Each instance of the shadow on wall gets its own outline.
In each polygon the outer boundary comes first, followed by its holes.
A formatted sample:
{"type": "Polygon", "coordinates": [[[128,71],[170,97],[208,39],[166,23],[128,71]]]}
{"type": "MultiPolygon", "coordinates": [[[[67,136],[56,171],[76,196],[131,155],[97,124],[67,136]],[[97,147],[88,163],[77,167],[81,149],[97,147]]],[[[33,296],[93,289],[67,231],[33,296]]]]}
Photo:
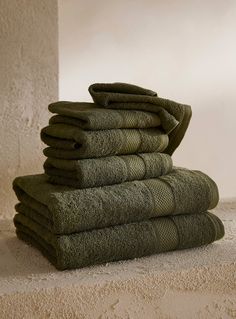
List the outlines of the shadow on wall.
{"type": "Polygon", "coordinates": [[[173,157],[175,165],[180,166],[184,166],[192,169],[201,170],[213,178],[219,187],[220,197],[233,197],[236,195],[234,186],[236,178],[236,171],[233,169],[236,162],[236,153],[231,142],[233,138],[232,133],[234,129],[234,120],[232,116],[233,103],[224,107],[225,102],[219,101],[216,102],[214,107],[211,105],[215,103],[210,103],[204,107],[194,109],[194,104],[193,107],[193,116],[188,130],[182,143],[175,153],[173,157]]]}

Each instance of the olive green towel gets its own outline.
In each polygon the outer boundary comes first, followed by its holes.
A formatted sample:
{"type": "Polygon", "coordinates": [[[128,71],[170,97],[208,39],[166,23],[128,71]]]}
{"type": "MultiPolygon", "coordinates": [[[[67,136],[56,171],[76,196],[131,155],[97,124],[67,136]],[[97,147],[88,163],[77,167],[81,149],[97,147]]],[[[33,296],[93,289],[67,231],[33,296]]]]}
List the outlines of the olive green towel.
{"type": "Polygon", "coordinates": [[[66,159],[74,159],[99,157],[122,154],[127,154],[153,152],[161,152],[165,150],[169,143],[168,135],[156,128],[142,129],[127,129],[95,130],[84,130],[75,125],[61,124],[52,124],[42,129],[41,134],[41,138],[44,143],[50,146],[44,150],[44,154],[48,157],[52,157],[66,159]]]}
{"type": "Polygon", "coordinates": [[[166,99],[158,97],[156,92],[133,85],[124,83],[98,83],[90,86],[89,91],[95,103],[107,108],[122,109],[128,109],[148,111],[150,112],[157,113],[160,118],[162,127],[167,134],[169,134],[169,144],[165,151],[167,153],[171,155],[178,146],[183,138],[189,124],[192,115],[190,106],[182,104],[166,99]]]}
{"type": "Polygon", "coordinates": [[[59,184],[71,186],[78,188],[83,188],[103,186],[122,183],[127,181],[148,179],[168,174],[173,168],[171,156],[163,153],[142,153],[137,155],[129,155],[105,157],[90,159],[70,160],[66,160],[54,158],[47,158],[44,164],[45,173],[49,176],[48,181],[54,184],[59,184]]]}
{"type": "Polygon", "coordinates": [[[50,104],[48,108],[51,113],[55,113],[57,114],[50,119],[50,123],[61,123],[73,125],[80,127],[81,129],[92,130],[118,129],[123,128],[149,128],[161,126],[161,122],[159,116],[155,113],[147,112],[143,111],[127,110],[119,110],[103,108],[93,103],[60,101],[55,103],[50,104]]]}
{"type": "Polygon", "coordinates": [[[203,213],[201,214],[194,214],[155,218],[145,221],[116,226],[112,227],[60,236],[53,234],[45,228],[37,223],[21,214],[17,214],[14,218],[17,236],[27,242],[38,248],[59,270],[79,268],[96,264],[140,257],[172,250],[191,248],[211,243],[223,237],[224,233],[224,228],[222,222],[215,216],[209,213],[203,213]]]}
{"type": "Polygon", "coordinates": [[[218,202],[218,190],[216,184],[206,175],[198,171],[192,171],[184,169],[176,169],[167,175],[155,179],[127,182],[120,184],[95,188],[79,189],[58,185],[53,185],[47,182],[47,175],[35,175],[20,177],[16,178],[12,184],[20,203],[15,206],[17,211],[27,216],[48,228],[52,233],[63,234],[127,223],[144,220],[159,216],[175,214],[183,214],[203,212],[216,206],[218,202]]]}
{"type": "Polygon", "coordinates": [[[41,138],[49,147],[44,150],[44,154],[48,157],[67,159],[73,159],[88,158],[117,155],[122,154],[129,154],[149,152],[165,152],[171,155],[180,143],[188,126],[191,116],[191,107],[168,100],[157,97],[155,92],[131,84],[119,83],[111,84],[94,84],[89,87],[89,91],[95,103],[61,101],[49,105],[49,111],[57,114],[50,119],[49,126],[43,129],[41,133],[41,138]]]}

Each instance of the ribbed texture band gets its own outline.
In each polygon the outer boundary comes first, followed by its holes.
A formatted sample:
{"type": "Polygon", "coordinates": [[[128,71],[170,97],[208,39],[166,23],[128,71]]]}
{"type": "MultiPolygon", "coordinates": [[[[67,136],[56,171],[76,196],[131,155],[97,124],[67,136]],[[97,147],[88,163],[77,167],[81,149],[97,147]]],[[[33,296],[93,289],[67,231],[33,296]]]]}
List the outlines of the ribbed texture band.
{"type": "Polygon", "coordinates": [[[152,224],[157,237],[157,243],[159,248],[159,252],[162,252],[176,249],[179,243],[178,234],[177,229],[173,221],[169,218],[160,218],[159,220],[155,219],[152,224]]]}
{"type": "Polygon", "coordinates": [[[175,203],[173,193],[169,185],[162,181],[158,179],[149,179],[151,180],[142,181],[148,188],[152,195],[153,201],[154,211],[159,213],[154,214],[160,216],[170,214],[174,211],[175,208],[174,203],[175,203]]]}

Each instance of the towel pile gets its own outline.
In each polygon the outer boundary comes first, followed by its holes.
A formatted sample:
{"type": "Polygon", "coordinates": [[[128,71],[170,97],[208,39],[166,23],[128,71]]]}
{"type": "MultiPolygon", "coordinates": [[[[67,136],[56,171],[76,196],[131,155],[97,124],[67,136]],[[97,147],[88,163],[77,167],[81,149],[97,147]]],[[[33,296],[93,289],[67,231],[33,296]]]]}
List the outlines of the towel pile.
{"type": "Polygon", "coordinates": [[[219,198],[217,186],[211,178],[199,171],[193,171],[173,166],[171,155],[180,143],[187,129],[191,116],[191,107],[158,97],[155,92],[131,84],[119,83],[111,84],[93,84],[88,89],[95,103],[69,102],[58,102],[49,105],[49,111],[55,114],[50,118],[49,125],[41,130],[41,139],[48,147],[43,151],[47,158],[44,164],[45,174],[17,177],[12,184],[19,201],[15,208],[17,213],[14,218],[17,236],[21,239],[35,246],[60,270],[84,267],[94,264],[140,257],[167,251],[195,247],[211,243],[223,237],[225,228],[219,218],[207,211],[217,205],[219,198]]]}

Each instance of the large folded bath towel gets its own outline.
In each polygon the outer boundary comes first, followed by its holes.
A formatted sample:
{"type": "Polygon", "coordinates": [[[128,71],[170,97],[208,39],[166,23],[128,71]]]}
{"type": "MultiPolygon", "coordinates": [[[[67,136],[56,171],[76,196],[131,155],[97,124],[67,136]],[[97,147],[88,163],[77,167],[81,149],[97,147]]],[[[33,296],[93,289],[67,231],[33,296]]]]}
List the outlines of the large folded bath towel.
{"type": "Polygon", "coordinates": [[[155,113],[147,112],[143,111],[127,110],[119,110],[103,108],[100,106],[93,103],[60,101],[49,105],[49,112],[58,114],[50,118],[50,123],[60,123],[73,125],[78,126],[82,129],[92,130],[118,129],[123,128],[148,128],[157,127],[161,125],[160,117],[155,113]]]}
{"type": "Polygon", "coordinates": [[[147,179],[153,178],[168,174],[173,168],[171,156],[163,153],[142,153],[137,155],[130,155],[118,156],[104,157],[92,159],[68,160],[53,158],[47,158],[44,164],[45,173],[49,176],[48,181],[55,184],[59,184],[71,186],[78,188],[83,188],[103,186],[122,183],[127,181],[147,179]]]}
{"type": "Polygon", "coordinates": [[[187,129],[191,116],[191,106],[181,104],[170,100],[158,97],[157,93],[134,85],[123,83],[98,83],[90,86],[89,91],[95,103],[99,104],[103,107],[118,109],[128,109],[148,111],[150,112],[157,113],[160,118],[162,126],[167,134],[169,134],[169,144],[165,152],[171,155],[180,143],[187,129]]]}
{"type": "Polygon", "coordinates": [[[93,131],[91,130],[84,130],[74,125],[60,124],[52,124],[42,129],[41,134],[41,138],[44,143],[51,147],[44,150],[44,154],[49,157],[53,157],[65,159],[73,159],[97,157],[107,156],[121,154],[127,154],[153,152],[161,152],[165,150],[168,145],[168,135],[156,128],[142,129],[122,129],[100,130],[93,131]]]}
{"type": "Polygon", "coordinates": [[[224,233],[224,228],[222,222],[215,216],[209,213],[201,213],[203,214],[184,215],[156,218],[145,221],[101,229],[60,236],[53,234],[37,223],[21,214],[17,214],[14,218],[14,221],[18,237],[35,246],[60,270],[78,268],[96,264],[140,257],[172,250],[191,248],[211,243],[223,237],[224,233]]]}
{"type": "Polygon", "coordinates": [[[218,202],[218,190],[214,181],[204,174],[198,171],[192,171],[184,169],[175,169],[169,174],[159,178],[128,182],[120,184],[95,188],[79,189],[58,185],[53,185],[47,182],[46,175],[36,175],[20,177],[16,178],[13,183],[13,187],[20,202],[16,207],[17,211],[29,217],[48,228],[52,233],[62,234],[75,232],[121,224],[149,219],[153,217],[175,214],[183,214],[203,212],[216,206],[218,202]]]}

